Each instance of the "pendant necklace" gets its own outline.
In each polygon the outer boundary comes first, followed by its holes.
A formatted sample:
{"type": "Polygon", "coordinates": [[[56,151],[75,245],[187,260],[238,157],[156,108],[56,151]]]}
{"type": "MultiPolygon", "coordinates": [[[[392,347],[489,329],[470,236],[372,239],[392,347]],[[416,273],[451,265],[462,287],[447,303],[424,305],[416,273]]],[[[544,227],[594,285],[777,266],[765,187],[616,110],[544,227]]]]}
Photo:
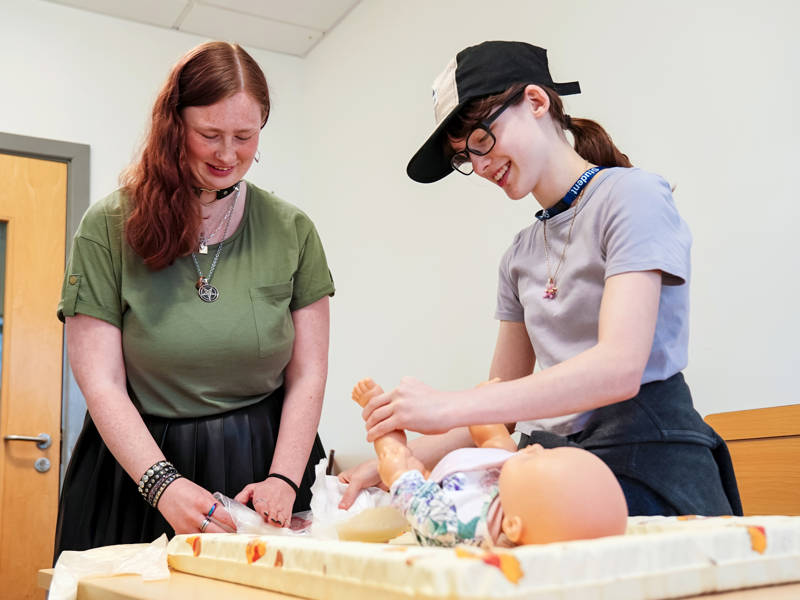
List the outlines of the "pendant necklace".
{"type": "Polygon", "coordinates": [[[202,233],[199,236],[199,247],[198,252],[201,254],[208,254],[208,246],[219,231],[225,222],[229,220],[234,208],[236,197],[234,199],[231,203],[215,229],[212,233],[206,236],[202,233]]]}
{"type": "Polygon", "coordinates": [[[216,301],[219,297],[219,292],[217,288],[210,283],[212,277],[221,254],[222,249],[234,208],[240,192],[237,187],[236,194],[233,200],[230,208],[223,219],[224,228],[221,240],[214,256],[207,276],[204,276],[200,268],[196,254],[192,251],[191,256],[198,274],[198,279],[195,285],[199,298],[205,302],[210,303],[216,301]]]}
{"type": "Polygon", "coordinates": [[[570,242],[576,216],[578,204],[589,182],[603,167],[594,166],[585,171],[578,179],[563,198],[557,204],[566,208],[556,211],[543,210],[535,216],[543,223],[543,234],[545,255],[547,270],[547,282],[543,298],[551,300],[555,298],[557,294],[556,278],[565,258],[567,248],[570,242]],[[567,237],[555,270],[551,270],[550,249],[547,237],[547,221],[554,216],[572,206],[572,215],[567,237]]]}

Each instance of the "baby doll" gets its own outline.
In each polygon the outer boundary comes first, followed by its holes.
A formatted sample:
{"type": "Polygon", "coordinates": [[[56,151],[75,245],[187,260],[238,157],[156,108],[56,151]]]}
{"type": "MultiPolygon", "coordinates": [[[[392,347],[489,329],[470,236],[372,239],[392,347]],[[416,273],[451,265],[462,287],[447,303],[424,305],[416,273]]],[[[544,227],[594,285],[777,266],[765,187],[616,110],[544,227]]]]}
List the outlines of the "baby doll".
{"type": "MultiPolygon", "coordinates": [[[[518,451],[505,425],[480,425],[469,427],[476,448],[462,448],[445,455],[428,476],[424,466],[408,448],[404,431],[394,431],[374,441],[380,477],[390,491],[393,505],[406,516],[420,544],[444,546],[468,544],[485,546],[531,544],[593,538],[624,533],[627,520],[627,508],[622,490],[608,466],[590,452],[574,447],[545,448],[536,444],[518,451]]],[[[361,406],[384,391],[370,379],[363,379],[354,387],[352,397],[361,406]]]]}

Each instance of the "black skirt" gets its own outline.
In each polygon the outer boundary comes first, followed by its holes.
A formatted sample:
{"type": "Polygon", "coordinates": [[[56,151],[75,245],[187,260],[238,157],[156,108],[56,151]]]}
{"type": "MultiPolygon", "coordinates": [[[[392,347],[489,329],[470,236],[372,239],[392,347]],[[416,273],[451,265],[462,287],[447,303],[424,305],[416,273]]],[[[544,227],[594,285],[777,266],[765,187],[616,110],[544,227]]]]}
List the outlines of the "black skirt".
{"type": "MultiPolygon", "coordinates": [[[[137,485],[120,466],[103,441],[88,413],[66,472],[60,499],[55,544],[55,560],[63,550],[80,550],[115,544],[151,542],[165,532],[170,538],[175,532],[158,510],[151,507],[138,492],[137,485]]],[[[268,474],[278,435],[283,399],[282,387],[260,403],[218,415],[198,418],[172,419],[142,415],[145,424],[167,459],[172,462],[182,475],[212,493],[218,491],[232,498],[248,484],[264,480],[268,474]]],[[[293,512],[308,510],[311,497],[310,488],[314,481],[314,466],[326,455],[318,435],[314,442],[293,508],[293,512]]]]}

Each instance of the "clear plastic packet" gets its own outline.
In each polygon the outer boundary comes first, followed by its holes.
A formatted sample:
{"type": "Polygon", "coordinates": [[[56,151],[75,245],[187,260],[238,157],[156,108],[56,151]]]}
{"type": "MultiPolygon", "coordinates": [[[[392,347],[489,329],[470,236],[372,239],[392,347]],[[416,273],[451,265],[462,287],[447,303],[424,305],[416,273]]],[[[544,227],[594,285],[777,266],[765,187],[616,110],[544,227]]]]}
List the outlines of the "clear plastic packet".
{"type": "Polygon", "coordinates": [[[212,495],[218,500],[230,515],[235,525],[237,533],[253,533],[269,535],[305,535],[309,533],[311,525],[311,511],[296,513],[292,516],[289,527],[276,527],[269,524],[257,512],[235,500],[227,497],[218,491],[212,495]]]}

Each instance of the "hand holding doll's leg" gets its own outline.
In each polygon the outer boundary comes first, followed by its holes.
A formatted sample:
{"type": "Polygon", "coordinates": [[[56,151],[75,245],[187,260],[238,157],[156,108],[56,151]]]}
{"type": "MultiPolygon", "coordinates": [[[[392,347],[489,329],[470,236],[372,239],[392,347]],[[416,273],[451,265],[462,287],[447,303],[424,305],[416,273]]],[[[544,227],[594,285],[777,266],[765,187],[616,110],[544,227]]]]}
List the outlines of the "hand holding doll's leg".
{"type": "MultiPolygon", "coordinates": [[[[379,462],[378,470],[384,484],[388,487],[404,472],[415,469],[428,476],[424,466],[411,452],[407,445],[407,440],[405,432],[400,430],[395,430],[375,440],[374,445],[379,462]]],[[[384,392],[372,379],[366,378],[357,383],[352,392],[352,399],[361,406],[365,406],[370,399],[384,392]]]]}

